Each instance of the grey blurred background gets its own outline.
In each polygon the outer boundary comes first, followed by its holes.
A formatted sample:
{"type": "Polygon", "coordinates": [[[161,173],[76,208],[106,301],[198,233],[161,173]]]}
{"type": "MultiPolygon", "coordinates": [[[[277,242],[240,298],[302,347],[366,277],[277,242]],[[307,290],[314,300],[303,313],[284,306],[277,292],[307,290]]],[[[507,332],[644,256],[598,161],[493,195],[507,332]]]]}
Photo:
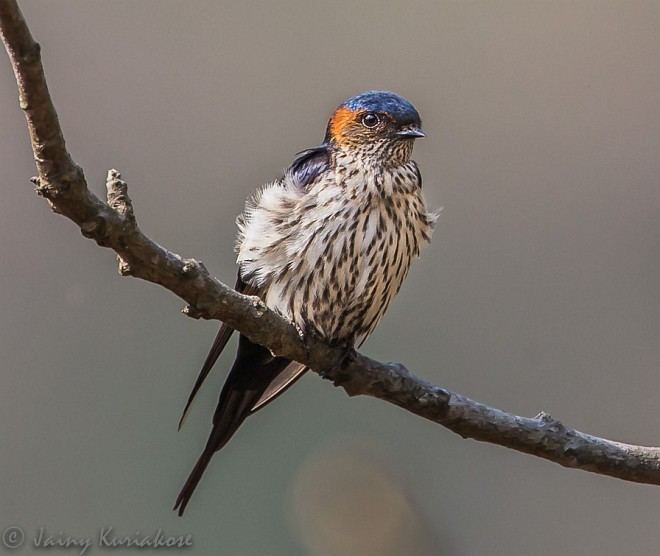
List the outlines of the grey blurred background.
{"type": "MultiPolygon", "coordinates": [[[[70,150],[98,194],[108,168],[117,167],[127,179],[141,226],[151,237],[179,253],[200,258],[222,280],[233,282],[234,219],[249,192],[279,174],[296,152],[321,141],[329,112],[345,97],[369,88],[393,89],[416,103],[429,136],[415,146],[429,205],[445,207],[431,246],[425,250],[384,321],[363,350],[373,358],[402,361],[425,378],[511,412],[532,416],[542,409],[581,430],[632,443],[660,445],[660,2],[318,2],[30,1],[20,3],[42,51],[49,83],[70,150]]],[[[121,533],[193,533],[196,554],[248,555],[429,554],[471,555],[652,554],[660,553],[660,489],[570,470],[512,451],[467,440],[376,399],[351,399],[313,374],[247,424],[211,465],[183,520],[170,511],[176,495],[202,447],[231,353],[222,359],[181,433],[175,431],[181,408],[218,325],[180,316],[181,302],[162,288],[118,275],[113,254],[84,239],[68,220],[52,215],[27,180],[35,171],[8,61],[0,54],[0,261],[0,441],[0,526],[21,525],[30,540],[38,527],[75,536],[92,536],[105,525],[121,533]]]]}

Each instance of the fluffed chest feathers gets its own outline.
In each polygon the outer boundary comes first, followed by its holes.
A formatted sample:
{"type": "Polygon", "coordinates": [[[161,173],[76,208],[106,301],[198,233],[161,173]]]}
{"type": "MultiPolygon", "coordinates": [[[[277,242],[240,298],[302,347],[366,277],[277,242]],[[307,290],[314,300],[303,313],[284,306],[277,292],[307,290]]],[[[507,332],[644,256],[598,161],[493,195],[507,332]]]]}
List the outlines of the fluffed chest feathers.
{"type": "Polygon", "coordinates": [[[354,340],[367,335],[376,325],[407,274],[412,258],[419,253],[420,245],[429,239],[434,219],[427,214],[421,191],[416,166],[412,162],[389,172],[372,170],[364,166],[342,166],[318,182],[297,199],[291,198],[291,190],[284,181],[265,190],[245,217],[243,241],[238,247],[242,270],[249,270],[262,291],[266,304],[291,319],[304,329],[311,327],[318,333],[331,340],[354,340]]]}
{"type": "MultiPolygon", "coordinates": [[[[274,281],[267,294],[267,304],[275,307],[304,329],[310,326],[318,333],[331,340],[354,340],[366,336],[375,326],[399,288],[407,273],[413,257],[417,255],[421,244],[429,237],[430,229],[424,204],[417,188],[396,189],[387,196],[377,189],[377,181],[357,176],[355,184],[345,184],[337,190],[332,187],[325,187],[318,199],[319,215],[310,214],[301,219],[301,233],[295,242],[297,254],[285,272],[274,281]]],[[[395,184],[394,176],[381,176],[382,182],[395,184]]]]}

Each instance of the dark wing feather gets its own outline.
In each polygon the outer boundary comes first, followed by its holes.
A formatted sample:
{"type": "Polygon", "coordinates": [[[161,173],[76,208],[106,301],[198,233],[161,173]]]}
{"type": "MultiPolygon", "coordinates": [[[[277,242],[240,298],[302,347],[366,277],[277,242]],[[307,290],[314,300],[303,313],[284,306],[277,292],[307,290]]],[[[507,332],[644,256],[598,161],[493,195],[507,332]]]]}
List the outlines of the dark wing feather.
{"type": "Polygon", "coordinates": [[[320,175],[328,169],[330,161],[330,156],[328,146],[324,144],[317,147],[311,148],[300,152],[290,166],[286,173],[296,184],[299,188],[304,189],[314,182],[320,175]]]}
{"type": "MultiPolygon", "coordinates": [[[[234,329],[223,323],[216,337],[192,389],[179,422],[178,427],[180,429],[187,415],[193,401],[202,385],[227,343],[234,331],[234,329]]],[[[246,295],[254,295],[255,289],[243,282],[239,275],[236,283],[235,290],[246,295]]]]}
{"type": "Polygon", "coordinates": [[[285,391],[291,386],[307,371],[307,367],[303,364],[292,361],[269,383],[266,389],[251,409],[251,413],[258,411],[285,391]]]}

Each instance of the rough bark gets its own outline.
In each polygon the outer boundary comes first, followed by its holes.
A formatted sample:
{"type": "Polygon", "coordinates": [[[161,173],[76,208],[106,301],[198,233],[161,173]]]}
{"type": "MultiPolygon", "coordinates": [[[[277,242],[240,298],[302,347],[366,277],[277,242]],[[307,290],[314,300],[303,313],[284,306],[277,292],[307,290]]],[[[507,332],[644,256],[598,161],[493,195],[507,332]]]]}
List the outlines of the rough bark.
{"type": "Polygon", "coordinates": [[[126,184],[116,170],[109,170],[106,183],[107,200],[102,200],[89,190],[82,170],[70,157],[47,86],[40,57],[40,47],[33,39],[15,0],[0,0],[0,35],[10,58],[18,87],[20,106],[26,118],[38,174],[33,180],[37,193],[46,199],[54,211],[72,220],[86,237],[117,252],[120,273],[162,285],[189,304],[182,310],[190,317],[222,320],[276,354],[297,360],[344,389],[350,396],[367,395],[387,401],[415,414],[440,424],[462,436],[499,445],[547,459],[561,465],[643,483],[660,484],[660,448],[629,445],[600,438],[571,429],[544,413],[532,418],[518,416],[490,407],[417,378],[401,364],[383,364],[353,351],[327,345],[313,337],[301,338],[294,326],[268,308],[257,298],[240,294],[213,277],[201,263],[169,251],[146,236],[138,227],[126,184]]]}

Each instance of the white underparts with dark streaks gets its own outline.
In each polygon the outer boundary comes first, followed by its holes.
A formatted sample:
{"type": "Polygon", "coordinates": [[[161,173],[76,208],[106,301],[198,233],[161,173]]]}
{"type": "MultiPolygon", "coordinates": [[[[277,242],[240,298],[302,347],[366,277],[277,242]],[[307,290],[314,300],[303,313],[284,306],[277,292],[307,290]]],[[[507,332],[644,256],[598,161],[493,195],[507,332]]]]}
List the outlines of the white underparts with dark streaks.
{"type": "Polygon", "coordinates": [[[420,175],[415,162],[409,159],[410,150],[405,150],[399,158],[391,157],[388,166],[372,164],[371,152],[335,153],[331,167],[305,188],[301,188],[290,175],[264,187],[248,204],[239,219],[238,260],[242,279],[257,288],[266,305],[292,320],[304,331],[312,329],[329,341],[359,344],[371,333],[397,292],[421,246],[429,241],[438,215],[428,212],[422,195],[420,175]]]}

